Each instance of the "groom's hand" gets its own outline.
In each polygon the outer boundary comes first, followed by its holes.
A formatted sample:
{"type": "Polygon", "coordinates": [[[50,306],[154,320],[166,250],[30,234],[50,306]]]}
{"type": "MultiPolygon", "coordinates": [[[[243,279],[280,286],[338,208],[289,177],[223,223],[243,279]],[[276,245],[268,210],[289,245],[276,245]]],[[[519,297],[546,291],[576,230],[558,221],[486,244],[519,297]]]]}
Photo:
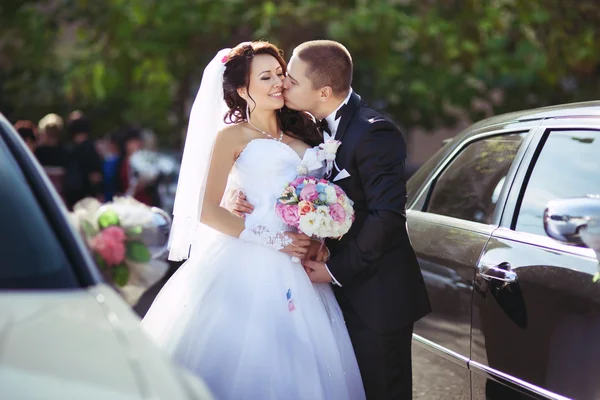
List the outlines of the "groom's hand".
{"type": "Polygon", "coordinates": [[[306,259],[303,261],[303,265],[312,283],[330,283],[333,281],[331,276],[325,265],[325,263],[306,259]]]}
{"type": "Polygon", "coordinates": [[[241,218],[245,218],[246,214],[251,214],[253,211],[253,205],[247,202],[245,194],[240,190],[234,189],[230,189],[226,194],[224,203],[224,207],[234,214],[241,218]]]}
{"type": "Polygon", "coordinates": [[[326,262],[329,258],[329,251],[326,246],[319,241],[315,240],[312,240],[310,245],[307,249],[307,254],[306,252],[305,260],[309,260],[322,262],[326,262]]]}
{"type": "Polygon", "coordinates": [[[246,214],[251,214],[253,211],[253,205],[248,202],[244,193],[240,191],[239,191],[237,195],[237,198],[234,207],[234,212],[235,214],[244,218],[246,214]]]}

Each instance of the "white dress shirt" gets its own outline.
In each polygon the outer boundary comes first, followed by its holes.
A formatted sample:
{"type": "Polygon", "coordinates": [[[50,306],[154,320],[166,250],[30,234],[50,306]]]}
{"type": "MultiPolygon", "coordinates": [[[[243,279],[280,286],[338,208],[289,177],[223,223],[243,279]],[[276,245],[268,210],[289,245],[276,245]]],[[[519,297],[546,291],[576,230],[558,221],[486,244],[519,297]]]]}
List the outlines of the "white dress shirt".
{"type": "Polygon", "coordinates": [[[331,133],[323,132],[324,137],[324,141],[331,140],[335,138],[339,124],[342,118],[335,119],[335,117],[340,108],[347,104],[353,92],[351,88],[347,96],[344,100],[332,113],[328,115],[325,119],[327,121],[328,127],[331,133]]]}

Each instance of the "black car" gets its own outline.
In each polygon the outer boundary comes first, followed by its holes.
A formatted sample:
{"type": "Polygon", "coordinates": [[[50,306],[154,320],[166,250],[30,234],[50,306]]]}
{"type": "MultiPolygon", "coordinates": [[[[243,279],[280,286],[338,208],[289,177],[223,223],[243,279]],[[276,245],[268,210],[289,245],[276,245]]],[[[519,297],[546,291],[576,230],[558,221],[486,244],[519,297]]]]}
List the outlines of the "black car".
{"type": "Polygon", "coordinates": [[[600,399],[600,282],[593,281],[599,266],[595,251],[574,240],[557,240],[547,234],[544,223],[544,213],[550,201],[600,194],[600,102],[588,102],[513,113],[491,118],[474,125],[448,143],[411,177],[408,183],[408,224],[411,241],[417,254],[434,311],[416,324],[413,342],[414,399],[565,399],[600,399]]]}

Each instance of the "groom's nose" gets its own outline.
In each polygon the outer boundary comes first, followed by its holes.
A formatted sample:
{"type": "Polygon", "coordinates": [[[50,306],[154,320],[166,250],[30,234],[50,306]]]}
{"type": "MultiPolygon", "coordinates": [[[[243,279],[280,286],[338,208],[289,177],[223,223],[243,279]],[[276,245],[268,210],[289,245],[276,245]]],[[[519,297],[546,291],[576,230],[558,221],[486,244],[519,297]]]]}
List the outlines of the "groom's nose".
{"type": "Polygon", "coordinates": [[[286,76],[283,80],[283,89],[287,90],[289,87],[289,78],[286,76]]]}

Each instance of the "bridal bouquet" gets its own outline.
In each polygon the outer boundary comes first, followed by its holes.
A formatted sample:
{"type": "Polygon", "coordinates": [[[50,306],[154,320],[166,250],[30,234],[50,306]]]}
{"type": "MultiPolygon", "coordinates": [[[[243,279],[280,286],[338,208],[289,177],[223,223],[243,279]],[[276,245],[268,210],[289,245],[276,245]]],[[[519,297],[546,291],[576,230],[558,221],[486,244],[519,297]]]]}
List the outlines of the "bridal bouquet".
{"type": "MultiPolygon", "coordinates": [[[[167,269],[166,263],[151,260],[158,255],[151,253],[154,243],[162,240],[163,232],[157,232],[155,210],[131,198],[123,197],[117,197],[111,202],[103,204],[92,198],[86,198],[75,204],[73,211],[70,215],[71,222],[82,235],[101,272],[107,280],[115,284],[118,289],[129,304],[135,304],[144,291],[162,278],[167,269]]],[[[170,226],[167,215],[166,224],[170,226]]]]}
{"type": "Polygon", "coordinates": [[[289,183],[277,201],[276,212],[280,219],[286,224],[311,237],[322,239],[327,238],[340,238],[348,232],[354,220],[354,214],[353,203],[340,187],[324,179],[319,179],[312,177],[301,176],[289,183]]]}

